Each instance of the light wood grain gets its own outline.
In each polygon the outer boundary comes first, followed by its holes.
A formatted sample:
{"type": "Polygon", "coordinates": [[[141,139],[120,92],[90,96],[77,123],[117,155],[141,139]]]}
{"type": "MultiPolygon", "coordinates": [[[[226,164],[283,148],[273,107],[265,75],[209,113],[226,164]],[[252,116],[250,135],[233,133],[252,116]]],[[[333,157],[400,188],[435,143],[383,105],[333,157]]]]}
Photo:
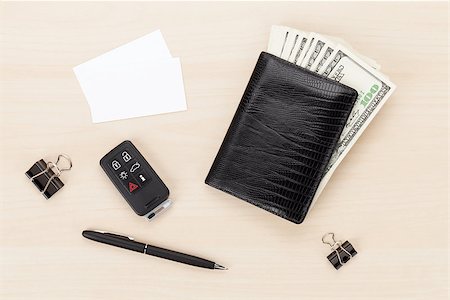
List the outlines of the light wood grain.
{"type": "Polygon", "coordinates": [[[447,173],[448,105],[448,4],[442,3],[322,3],[0,3],[1,46],[0,50],[1,200],[1,299],[409,299],[446,299],[448,279],[448,177],[447,173]],[[203,182],[227,129],[260,51],[265,50],[271,24],[280,24],[341,37],[362,53],[377,60],[398,88],[340,166],[303,225],[295,225],[207,186],[203,182]],[[172,54],[181,57],[188,109],[184,112],[98,124],[91,124],[89,109],[72,70],[74,66],[158,28],[162,30],[172,54]],[[170,188],[174,206],[164,215],[150,223],[136,216],[112,186],[97,162],[109,150],[124,139],[132,139],[170,188]],[[153,244],[210,258],[231,268],[226,272],[203,270],[100,245],[82,238],[81,231],[89,228],[123,232],[153,244]],[[59,152],[68,153],[74,160],[73,171],[63,175],[64,189],[49,201],[44,200],[23,173],[39,158],[53,160],[59,152]],[[319,241],[328,230],[352,242],[360,254],[339,272],[332,269],[325,257],[330,250],[319,241]]]}

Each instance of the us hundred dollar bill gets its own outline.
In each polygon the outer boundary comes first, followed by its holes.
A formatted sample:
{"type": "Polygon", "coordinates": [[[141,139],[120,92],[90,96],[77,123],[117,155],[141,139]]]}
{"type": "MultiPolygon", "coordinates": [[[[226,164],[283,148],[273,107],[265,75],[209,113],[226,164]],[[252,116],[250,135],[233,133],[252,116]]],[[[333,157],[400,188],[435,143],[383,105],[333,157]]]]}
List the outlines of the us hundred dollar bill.
{"type": "Polygon", "coordinates": [[[315,33],[311,33],[310,37],[312,41],[309,49],[300,65],[301,66],[307,69],[312,70],[317,68],[317,64],[316,61],[321,61],[324,56],[326,52],[333,51],[334,45],[328,40],[319,34],[315,33]]]}
{"type": "Polygon", "coordinates": [[[326,169],[325,174],[320,183],[312,203],[313,205],[338,166],[349,151],[383,105],[392,94],[396,87],[389,79],[366,63],[356,55],[342,46],[338,46],[325,63],[319,73],[331,79],[342,83],[355,89],[358,93],[358,97],[356,101],[326,169]]]}

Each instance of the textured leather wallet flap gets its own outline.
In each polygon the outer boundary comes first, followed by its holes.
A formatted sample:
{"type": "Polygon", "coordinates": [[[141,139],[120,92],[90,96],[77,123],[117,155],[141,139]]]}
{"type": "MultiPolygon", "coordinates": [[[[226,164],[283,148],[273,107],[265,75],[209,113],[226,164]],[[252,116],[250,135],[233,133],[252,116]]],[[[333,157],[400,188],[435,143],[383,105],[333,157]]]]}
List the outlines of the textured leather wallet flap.
{"type": "Polygon", "coordinates": [[[205,182],[210,185],[296,223],[301,223],[304,219],[333,150],[344,127],[357,95],[355,90],[267,53],[263,52],[260,56],[238,108],[205,182]]]}

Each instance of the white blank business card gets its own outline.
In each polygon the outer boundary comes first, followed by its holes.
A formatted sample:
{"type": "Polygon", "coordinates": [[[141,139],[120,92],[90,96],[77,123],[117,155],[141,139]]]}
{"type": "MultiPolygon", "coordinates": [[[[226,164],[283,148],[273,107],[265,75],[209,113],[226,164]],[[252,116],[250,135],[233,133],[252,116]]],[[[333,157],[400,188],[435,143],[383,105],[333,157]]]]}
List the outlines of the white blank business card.
{"type": "Polygon", "coordinates": [[[187,109],[181,68],[180,58],[172,58],[160,31],[156,31],[90,60],[74,68],[75,73],[91,110],[92,121],[95,123],[180,111],[187,109]]]}

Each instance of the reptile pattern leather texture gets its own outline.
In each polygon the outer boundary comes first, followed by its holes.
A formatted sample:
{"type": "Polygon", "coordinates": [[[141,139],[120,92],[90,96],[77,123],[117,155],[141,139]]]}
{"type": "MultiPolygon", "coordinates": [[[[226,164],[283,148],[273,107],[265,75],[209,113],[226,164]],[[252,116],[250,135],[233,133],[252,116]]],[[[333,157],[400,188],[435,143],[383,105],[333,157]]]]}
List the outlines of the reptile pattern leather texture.
{"type": "Polygon", "coordinates": [[[262,52],[223,142],[206,179],[205,183],[264,209],[297,224],[303,222],[318,186],[357,97],[357,93],[354,89],[300,67],[266,52],[262,52]]]}

